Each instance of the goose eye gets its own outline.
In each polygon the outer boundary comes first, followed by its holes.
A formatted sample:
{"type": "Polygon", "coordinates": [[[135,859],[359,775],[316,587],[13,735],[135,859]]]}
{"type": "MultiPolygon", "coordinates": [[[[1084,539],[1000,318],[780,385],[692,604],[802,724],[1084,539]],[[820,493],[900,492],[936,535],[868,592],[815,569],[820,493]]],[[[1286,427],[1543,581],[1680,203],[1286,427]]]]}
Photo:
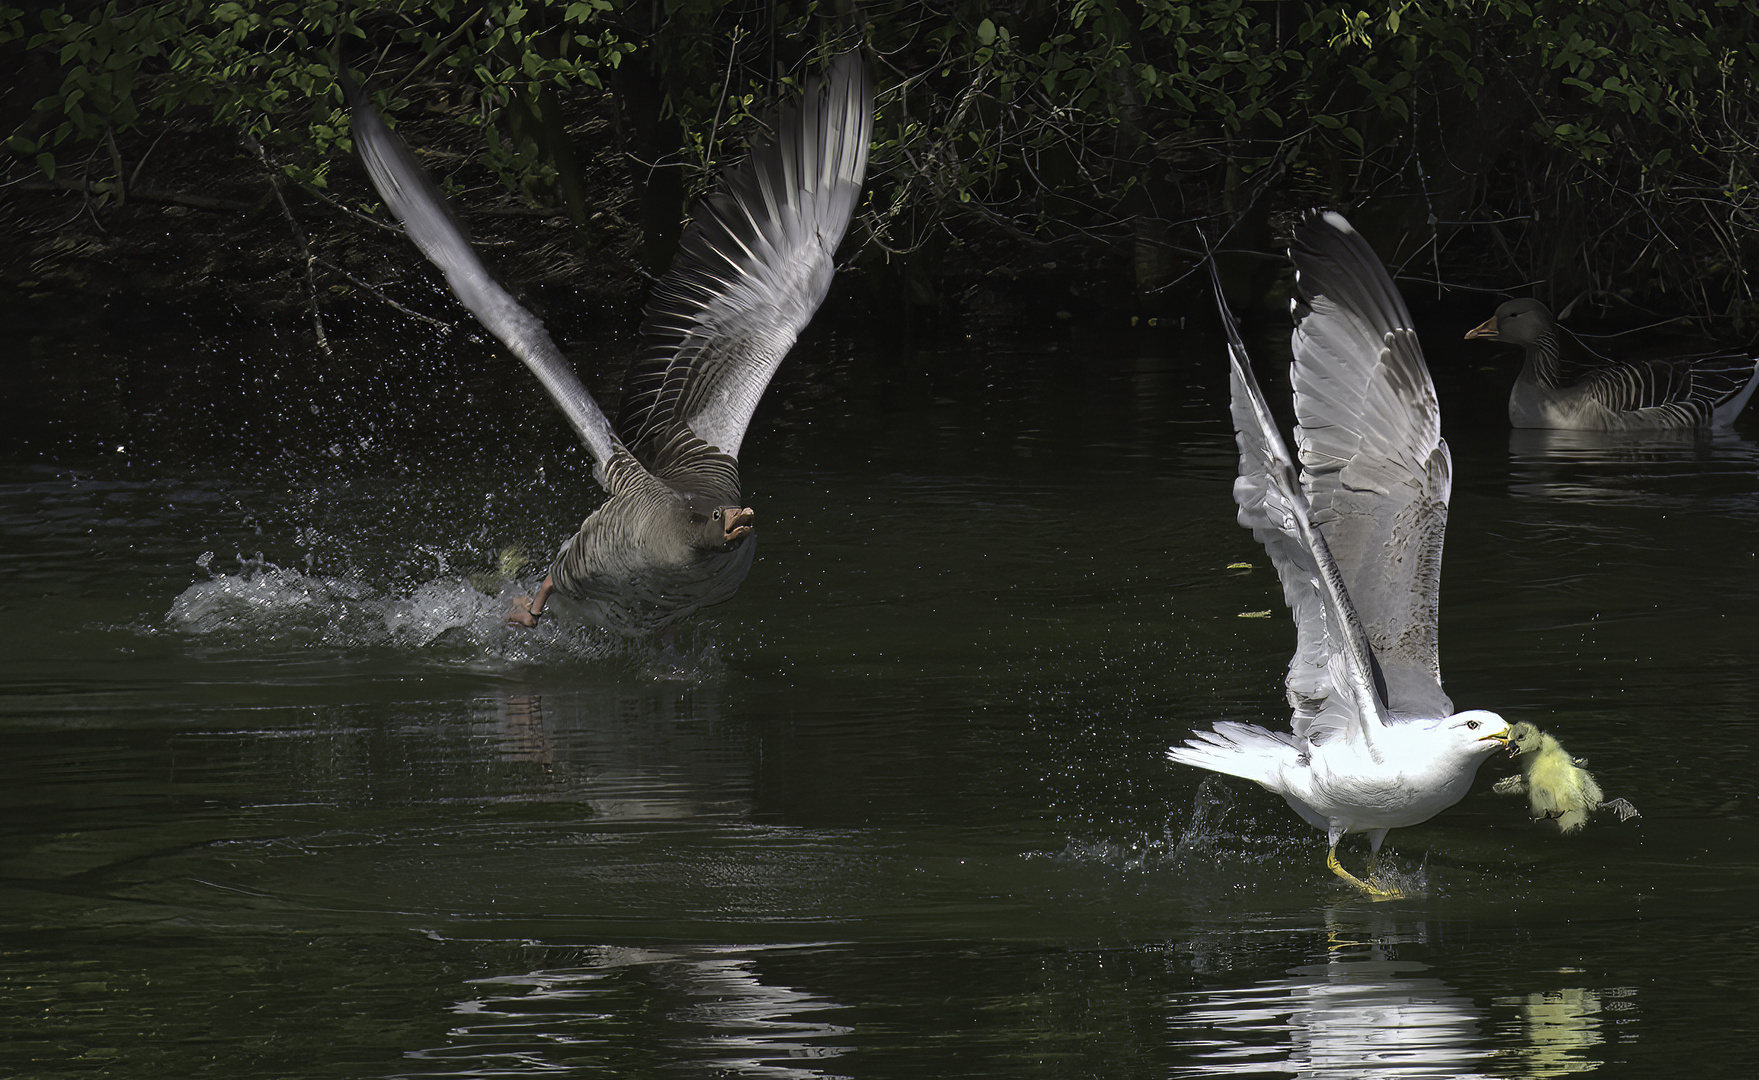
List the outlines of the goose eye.
{"type": "Polygon", "coordinates": [[[1475,730],[1480,726],[1478,721],[1474,720],[1471,720],[1466,723],[1468,730],[1475,730]]]}

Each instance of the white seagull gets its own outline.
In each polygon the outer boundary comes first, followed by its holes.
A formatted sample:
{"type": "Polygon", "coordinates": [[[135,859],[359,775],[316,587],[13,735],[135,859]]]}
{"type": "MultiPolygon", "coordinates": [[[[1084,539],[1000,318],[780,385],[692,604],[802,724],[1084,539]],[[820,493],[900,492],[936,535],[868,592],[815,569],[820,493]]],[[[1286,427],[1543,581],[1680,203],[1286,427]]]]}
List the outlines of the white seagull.
{"type": "Polygon", "coordinates": [[[1245,778],[1281,795],[1302,818],[1328,833],[1328,868],[1378,900],[1401,895],[1373,873],[1387,830],[1425,821],[1463,798],[1483,760],[1508,743],[1510,725],[1494,712],[1457,712],[1441,687],[1437,654],[1439,575],[1451,480],[1451,458],[1441,435],[1436,395],[1406,306],[1373,250],[1339,213],[1308,215],[1296,231],[1290,251],[1296,270],[1292,369],[1300,474],[1252,372],[1243,343],[1217,284],[1217,300],[1229,338],[1232,413],[1242,463],[1234,488],[1240,520],[1263,543],[1280,577],[1297,629],[1297,648],[1287,671],[1287,697],[1294,711],[1291,733],[1224,721],[1167,752],[1172,760],[1245,778]],[[1345,871],[1336,859],[1339,840],[1353,831],[1366,833],[1372,849],[1367,882],[1345,871]]]}

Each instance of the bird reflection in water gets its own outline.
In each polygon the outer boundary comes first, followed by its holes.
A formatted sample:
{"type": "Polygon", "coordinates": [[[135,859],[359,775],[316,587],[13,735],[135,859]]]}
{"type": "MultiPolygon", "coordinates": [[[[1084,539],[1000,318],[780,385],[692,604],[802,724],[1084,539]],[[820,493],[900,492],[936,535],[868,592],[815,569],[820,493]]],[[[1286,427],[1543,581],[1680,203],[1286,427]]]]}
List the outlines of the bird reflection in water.
{"type": "MultiPolygon", "coordinates": [[[[1550,1077],[1592,1070],[1600,1065],[1583,1052],[1603,1042],[1604,1013],[1631,1009],[1634,990],[1567,988],[1492,999],[1493,1013],[1433,973],[1432,966],[1408,955],[1429,946],[1431,925],[1381,907],[1335,906],[1324,911],[1324,944],[1311,963],[1286,969],[1284,976],[1241,987],[1208,990],[1175,1000],[1173,1045],[1191,1054],[1190,1075],[1286,1073],[1302,1077],[1476,1078],[1489,1076],[1550,1077]]],[[[1201,951],[1195,964],[1201,972],[1206,966],[1201,951]]]]}
{"type": "Polygon", "coordinates": [[[723,727],[722,700],[718,686],[659,682],[613,683],[573,687],[565,693],[542,693],[526,687],[482,699],[479,707],[503,770],[497,776],[493,797],[579,804],[585,821],[684,821],[706,814],[744,814],[750,809],[751,765],[747,751],[723,727]]]}
{"type": "Polygon", "coordinates": [[[1428,935],[1426,923],[1402,924],[1371,911],[1337,906],[1325,912],[1326,944],[1318,962],[1287,969],[1285,977],[1234,990],[1206,993],[1173,1023],[1178,1027],[1205,1031],[1205,1035],[1183,1043],[1197,1058],[1205,1075],[1285,1072],[1304,1077],[1347,1077],[1371,1072],[1378,1077],[1481,1077],[1495,1047],[1484,1031],[1484,1017],[1474,1002],[1440,979],[1426,974],[1429,964],[1396,957],[1400,943],[1422,943],[1428,935]]]}
{"type": "Polygon", "coordinates": [[[1744,497],[1751,491],[1750,479],[1759,469],[1759,445],[1732,432],[1693,430],[1619,432],[1516,429],[1508,437],[1510,492],[1516,496],[1554,501],[1615,505],[1664,511],[1702,506],[1704,498],[1739,492],[1744,497]],[[1728,491],[1706,491],[1707,485],[1727,485],[1728,491]]]}
{"type": "Polygon", "coordinates": [[[469,981],[467,994],[451,1006],[457,1017],[443,1046],[412,1052],[409,1057],[445,1063],[461,1072],[493,1067],[540,1071],[582,1067],[615,1070],[620,1063],[640,1071],[674,1068],[705,1074],[808,1080],[841,1072],[820,1065],[846,1053],[852,1028],[816,1018],[816,1014],[844,1008],[839,1003],[764,978],[764,955],[775,950],[706,946],[670,950],[601,946],[562,950],[590,962],[496,975],[469,981]],[[670,1035],[617,1062],[604,1037],[635,1025],[650,1026],[657,1015],[665,1015],[670,1035]]]}
{"type": "Polygon", "coordinates": [[[1509,1055],[1520,1064],[1514,1075],[1534,1080],[1592,1071],[1602,1063],[1587,1057],[1585,1051],[1604,1042],[1604,1014],[1632,1010],[1635,988],[1612,988],[1601,990],[1572,987],[1493,999],[1494,1007],[1515,1010],[1518,1018],[1510,1026],[1517,1026],[1524,1042],[1509,1055]]]}

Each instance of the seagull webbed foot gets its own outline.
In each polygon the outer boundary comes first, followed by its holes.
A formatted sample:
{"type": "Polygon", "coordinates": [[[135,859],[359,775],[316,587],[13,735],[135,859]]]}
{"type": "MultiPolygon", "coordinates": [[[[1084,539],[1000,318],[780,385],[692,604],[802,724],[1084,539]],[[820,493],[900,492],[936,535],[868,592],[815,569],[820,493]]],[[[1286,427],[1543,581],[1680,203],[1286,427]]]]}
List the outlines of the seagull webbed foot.
{"type": "Polygon", "coordinates": [[[1377,853],[1370,859],[1370,876],[1368,881],[1364,881],[1344,869],[1337,859],[1335,846],[1328,850],[1327,866],[1333,873],[1359,889],[1371,899],[1377,901],[1404,898],[1405,894],[1396,887],[1383,883],[1379,877],[1373,873],[1373,865],[1377,858],[1377,853]]]}

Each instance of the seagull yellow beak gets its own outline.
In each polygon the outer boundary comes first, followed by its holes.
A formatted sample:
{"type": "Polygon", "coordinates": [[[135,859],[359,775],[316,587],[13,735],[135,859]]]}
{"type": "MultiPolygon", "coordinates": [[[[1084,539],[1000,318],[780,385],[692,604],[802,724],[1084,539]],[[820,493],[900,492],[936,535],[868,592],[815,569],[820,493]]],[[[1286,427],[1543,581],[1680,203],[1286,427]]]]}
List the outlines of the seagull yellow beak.
{"type": "Polygon", "coordinates": [[[1511,754],[1519,752],[1514,746],[1511,739],[1512,726],[1506,725],[1502,731],[1488,734],[1480,737],[1478,741],[1489,741],[1494,740],[1500,744],[1500,748],[1509,749],[1511,754]]]}

